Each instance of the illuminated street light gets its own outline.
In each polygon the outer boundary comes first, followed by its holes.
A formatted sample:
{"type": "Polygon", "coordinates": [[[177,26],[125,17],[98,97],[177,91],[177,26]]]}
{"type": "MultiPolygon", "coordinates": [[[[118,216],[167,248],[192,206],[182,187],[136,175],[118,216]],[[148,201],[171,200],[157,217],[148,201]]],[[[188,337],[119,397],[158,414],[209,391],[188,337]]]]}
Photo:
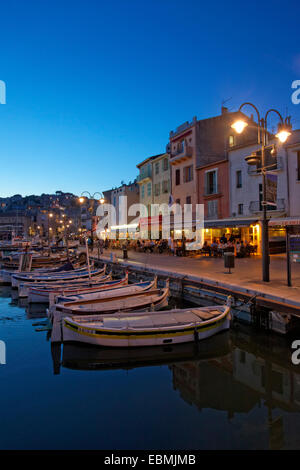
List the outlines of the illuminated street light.
{"type": "MultiPolygon", "coordinates": [[[[85,200],[85,199],[89,199],[88,198],[92,200],[92,207],[88,209],[91,213],[93,217],[93,214],[95,200],[95,196],[98,195],[100,196],[98,200],[98,201],[101,205],[104,204],[105,200],[103,193],[97,192],[95,192],[92,196],[88,191],[84,191],[79,198],[79,202],[82,204],[85,200]]],[[[91,238],[93,241],[93,219],[92,217],[91,226],[91,238]]]]}
{"type": "MultiPolygon", "coordinates": [[[[257,152],[253,152],[250,157],[246,157],[246,161],[250,165],[258,164],[256,163],[261,160],[262,186],[263,195],[261,204],[263,210],[262,229],[262,261],[263,281],[269,282],[270,278],[270,268],[269,245],[268,223],[267,214],[267,186],[266,179],[267,171],[270,170],[270,166],[266,166],[266,149],[268,141],[267,119],[269,114],[272,112],[278,115],[280,120],[278,127],[278,132],[275,137],[283,144],[291,134],[291,129],[292,129],[289,116],[284,121],[280,113],[273,108],[267,111],[264,118],[261,118],[260,114],[256,106],[249,102],[245,102],[239,107],[239,113],[245,105],[251,106],[256,111],[258,119],[258,144],[261,144],[260,156],[257,155],[257,152]]],[[[230,126],[235,129],[237,133],[241,134],[248,125],[245,120],[239,119],[230,126]]]]}
{"type": "Polygon", "coordinates": [[[276,136],[280,141],[281,143],[285,143],[287,139],[291,134],[291,126],[289,121],[282,124],[281,122],[278,126],[278,131],[276,135],[276,136]]]}
{"type": "Polygon", "coordinates": [[[241,134],[248,125],[249,124],[245,121],[243,120],[237,120],[230,126],[239,134],[241,134]]]}

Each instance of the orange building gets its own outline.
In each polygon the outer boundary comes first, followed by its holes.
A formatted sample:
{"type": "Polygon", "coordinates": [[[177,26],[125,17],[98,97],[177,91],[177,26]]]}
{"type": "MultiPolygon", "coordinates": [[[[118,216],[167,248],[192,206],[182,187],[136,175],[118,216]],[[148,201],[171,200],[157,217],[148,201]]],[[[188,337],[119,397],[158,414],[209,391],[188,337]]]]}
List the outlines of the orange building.
{"type": "Polygon", "coordinates": [[[202,166],[197,168],[198,190],[198,198],[199,204],[204,204],[204,212],[205,220],[212,219],[223,219],[230,216],[230,203],[229,172],[228,159],[202,166]]]}

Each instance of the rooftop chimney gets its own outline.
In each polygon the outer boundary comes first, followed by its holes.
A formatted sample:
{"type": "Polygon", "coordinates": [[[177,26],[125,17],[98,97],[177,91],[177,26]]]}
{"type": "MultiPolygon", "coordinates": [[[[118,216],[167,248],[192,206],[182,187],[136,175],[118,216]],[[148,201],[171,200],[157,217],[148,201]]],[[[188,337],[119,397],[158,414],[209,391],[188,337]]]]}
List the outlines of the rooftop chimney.
{"type": "Polygon", "coordinates": [[[224,106],[222,106],[221,109],[221,114],[223,115],[227,113],[228,113],[228,108],[224,106]]]}

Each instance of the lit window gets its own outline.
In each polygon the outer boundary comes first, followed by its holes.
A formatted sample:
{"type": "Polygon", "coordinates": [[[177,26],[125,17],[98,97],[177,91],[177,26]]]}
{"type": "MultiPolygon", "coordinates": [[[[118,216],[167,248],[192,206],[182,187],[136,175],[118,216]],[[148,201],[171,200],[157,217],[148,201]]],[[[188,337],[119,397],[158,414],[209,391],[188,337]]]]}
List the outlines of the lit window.
{"type": "Polygon", "coordinates": [[[235,137],[234,135],[230,135],[229,138],[229,147],[233,147],[235,144],[235,137]]]}

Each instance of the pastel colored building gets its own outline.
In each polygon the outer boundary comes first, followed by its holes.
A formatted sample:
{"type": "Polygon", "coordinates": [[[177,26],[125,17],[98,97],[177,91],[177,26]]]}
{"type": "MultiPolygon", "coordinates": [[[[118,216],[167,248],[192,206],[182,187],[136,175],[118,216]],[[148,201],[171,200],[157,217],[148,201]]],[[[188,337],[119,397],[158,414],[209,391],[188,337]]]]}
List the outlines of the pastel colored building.
{"type": "Polygon", "coordinates": [[[163,153],[158,155],[152,156],[146,159],[136,166],[140,172],[137,179],[140,189],[140,203],[146,206],[147,210],[147,218],[145,214],[141,214],[140,221],[140,238],[150,238],[150,232],[152,227],[152,238],[161,238],[161,211],[159,206],[163,205],[167,206],[169,202],[171,188],[170,167],[170,155],[167,153],[163,153]]]}
{"type": "Polygon", "coordinates": [[[257,139],[257,130],[256,125],[251,118],[249,118],[240,112],[229,112],[227,108],[222,107],[221,114],[215,117],[199,120],[195,116],[191,122],[187,122],[178,127],[175,131],[170,131],[170,155],[172,186],[172,194],[174,201],[179,203],[183,206],[185,204],[195,204],[200,203],[200,194],[202,202],[206,183],[197,177],[196,170],[205,166],[228,159],[228,152],[231,147],[243,143],[254,141],[257,139]],[[241,116],[251,124],[247,130],[242,135],[236,135],[230,125],[241,116]],[[204,187],[198,187],[199,182],[204,187]]]}
{"type": "Polygon", "coordinates": [[[222,160],[217,162],[202,166],[197,169],[197,183],[199,191],[198,198],[199,203],[204,205],[204,214],[205,220],[210,219],[223,219],[229,217],[230,207],[230,201],[229,197],[230,193],[229,182],[229,167],[228,160],[222,160]]]}

